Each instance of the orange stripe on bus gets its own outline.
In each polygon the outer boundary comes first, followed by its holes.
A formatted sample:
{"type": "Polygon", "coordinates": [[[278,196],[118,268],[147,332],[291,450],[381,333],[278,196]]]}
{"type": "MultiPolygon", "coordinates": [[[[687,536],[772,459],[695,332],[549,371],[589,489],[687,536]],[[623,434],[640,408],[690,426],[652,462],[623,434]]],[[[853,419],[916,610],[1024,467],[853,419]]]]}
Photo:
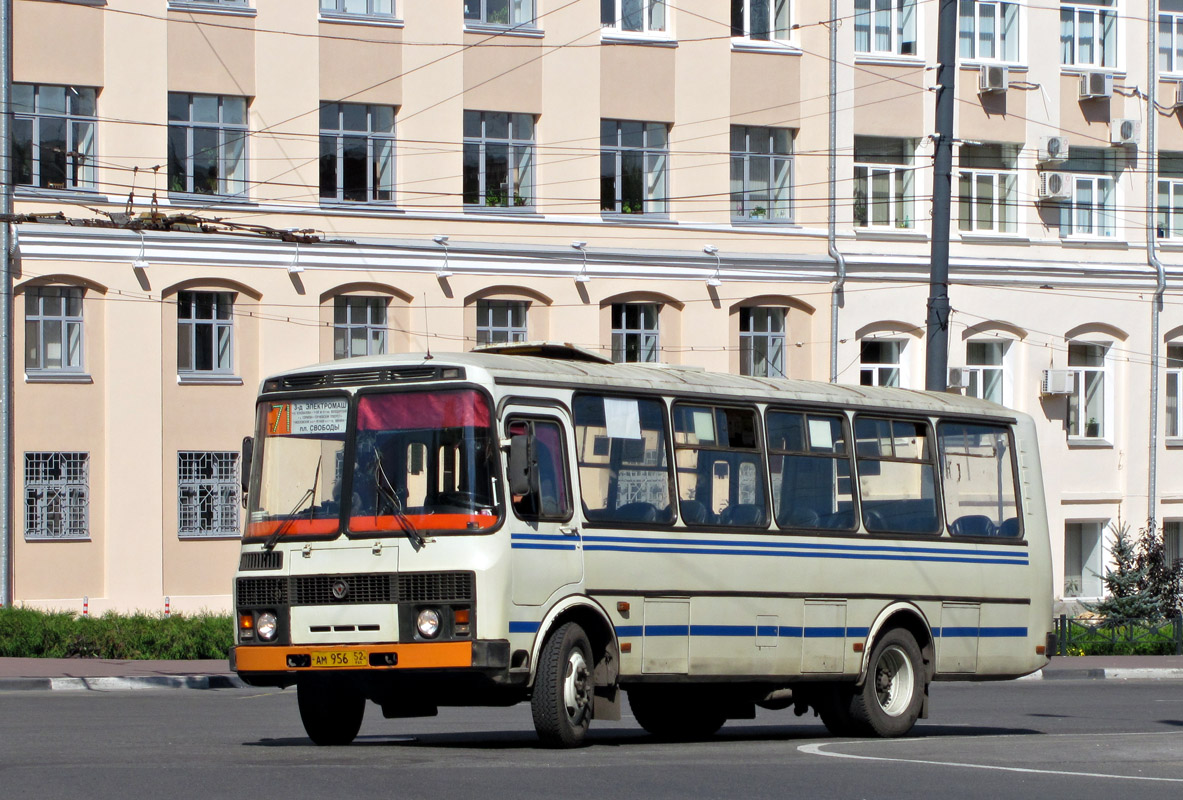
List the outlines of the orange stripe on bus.
{"type": "Polygon", "coordinates": [[[246,534],[248,538],[259,538],[272,535],[279,529],[283,528],[283,535],[325,535],[338,533],[339,528],[338,519],[335,517],[327,519],[309,519],[275,520],[250,523],[247,527],[246,534]]]}
{"type": "Polygon", "coordinates": [[[367,653],[397,653],[397,664],[393,667],[343,667],[320,668],[338,670],[387,669],[463,668],[472,666],[472,642],[441,642],[397,645],[351,645],[303,647],[238,646],[235,651],[236,667],[238,672],[279,672],[296,671],[287,666],[287,656],[292,655],[310,655],[317,652],[328,652],[346,650],[361,650],[367,653]]]}
{"type": "MultiPolygon", "coordinates": [[[[486,529],[494,527],[499,518],[492,515],[468,514],[410,514],[405,517],[418,530],[473,530],[468,526],[475,524],[477,529],[486,529]]],[[[349,517],[349,530],[356,532],[365,532],[386,531],[401,532],[403,528],[398,518],[392,515],[377,515],[349,517]]]]}

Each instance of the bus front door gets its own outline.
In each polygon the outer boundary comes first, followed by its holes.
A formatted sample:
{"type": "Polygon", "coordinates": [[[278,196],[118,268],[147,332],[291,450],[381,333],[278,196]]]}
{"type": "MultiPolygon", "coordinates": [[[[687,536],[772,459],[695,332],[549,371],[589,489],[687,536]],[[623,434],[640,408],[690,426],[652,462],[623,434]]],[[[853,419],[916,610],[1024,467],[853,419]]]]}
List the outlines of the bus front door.
{"type": "Polygon", "coordinates": [[[505,435],[509,437],[525,435],[532,441],[533,475],[529,491],[524,494],[512,494],[511,531],[513,589],[512,597],[514,605],[539,606],[565,587],[577,586],[583,579],[583,550],[578,521],[574,509],[570,462],[570,421],[561,410],[541,412],[536,408],[510,408],[505,413],[505,435]]]}

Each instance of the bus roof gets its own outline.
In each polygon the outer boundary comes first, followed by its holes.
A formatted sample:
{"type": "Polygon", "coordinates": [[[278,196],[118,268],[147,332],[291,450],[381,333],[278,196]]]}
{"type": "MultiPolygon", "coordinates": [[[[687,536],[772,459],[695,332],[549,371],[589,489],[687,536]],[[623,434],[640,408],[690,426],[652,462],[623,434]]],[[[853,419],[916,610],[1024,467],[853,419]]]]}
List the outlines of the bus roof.
{"type": "Polygon", "coordinates": [[[483,370],[495,384],[553,386],[575,389],[589,388],[624,391],[631,389],[677,395],[717,396],[721,399],[770,402],[790,400],[822,404],[883,407],[914,411],[984,415],[1016,419],[1021,413],[980,399],[949,393],[849,385],[807,380],[751,377],[707,371],[702,368],[667,364],[599,363],[583,359],[554,357],[564,349],[559,345],[546,356],[485,352],[411,353],[362,357],[318,364],[279,373],[268,378],[264,385],[279,381],[288,389],[375,384],[383,381],[373,379],[383,369],[460,367],[483,370]],[[338,374],[352,372],[367,376],[367,380],[308,381],[317,374],[338,374]],[[284,378],[303,378],[287,384],[284,378]]]}

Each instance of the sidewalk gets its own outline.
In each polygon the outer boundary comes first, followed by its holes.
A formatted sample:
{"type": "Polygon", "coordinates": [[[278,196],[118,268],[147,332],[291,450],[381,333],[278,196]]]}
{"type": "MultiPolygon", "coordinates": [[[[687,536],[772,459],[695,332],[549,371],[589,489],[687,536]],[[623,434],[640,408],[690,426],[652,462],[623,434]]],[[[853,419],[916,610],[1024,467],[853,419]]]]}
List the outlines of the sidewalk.
{"type": "MultiPolygon", "coordinates": [[[[120,690],[177,688],[200,689],[240,688],[244,685],[229,669],[225,660],[169,661],[72,659],[0,658],[0,692],[20,690],[120,690]]],[[[1183,656],[1095,656],[1091,657],[1054,657],[1046,668],[1023,679],[1062,680],[1097,679],[1150,680],[1183,680],[1183,656]]]]}

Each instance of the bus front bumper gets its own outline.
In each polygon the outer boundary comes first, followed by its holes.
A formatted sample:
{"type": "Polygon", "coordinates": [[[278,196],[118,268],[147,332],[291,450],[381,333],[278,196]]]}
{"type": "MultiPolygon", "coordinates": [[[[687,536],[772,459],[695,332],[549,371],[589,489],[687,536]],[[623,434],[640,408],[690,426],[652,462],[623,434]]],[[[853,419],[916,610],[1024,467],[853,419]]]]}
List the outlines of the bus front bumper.
{"type": "Polygon", "coordinates": [[[250,677],[318,671],[464,670],[468,669],[497,672],[507,670],[509,665],[509,643],[505,640],[480,640],[482,641],[320,646],[294,646],[242,645],[230,648],[229,667],[250,684],[250,677]]]}

